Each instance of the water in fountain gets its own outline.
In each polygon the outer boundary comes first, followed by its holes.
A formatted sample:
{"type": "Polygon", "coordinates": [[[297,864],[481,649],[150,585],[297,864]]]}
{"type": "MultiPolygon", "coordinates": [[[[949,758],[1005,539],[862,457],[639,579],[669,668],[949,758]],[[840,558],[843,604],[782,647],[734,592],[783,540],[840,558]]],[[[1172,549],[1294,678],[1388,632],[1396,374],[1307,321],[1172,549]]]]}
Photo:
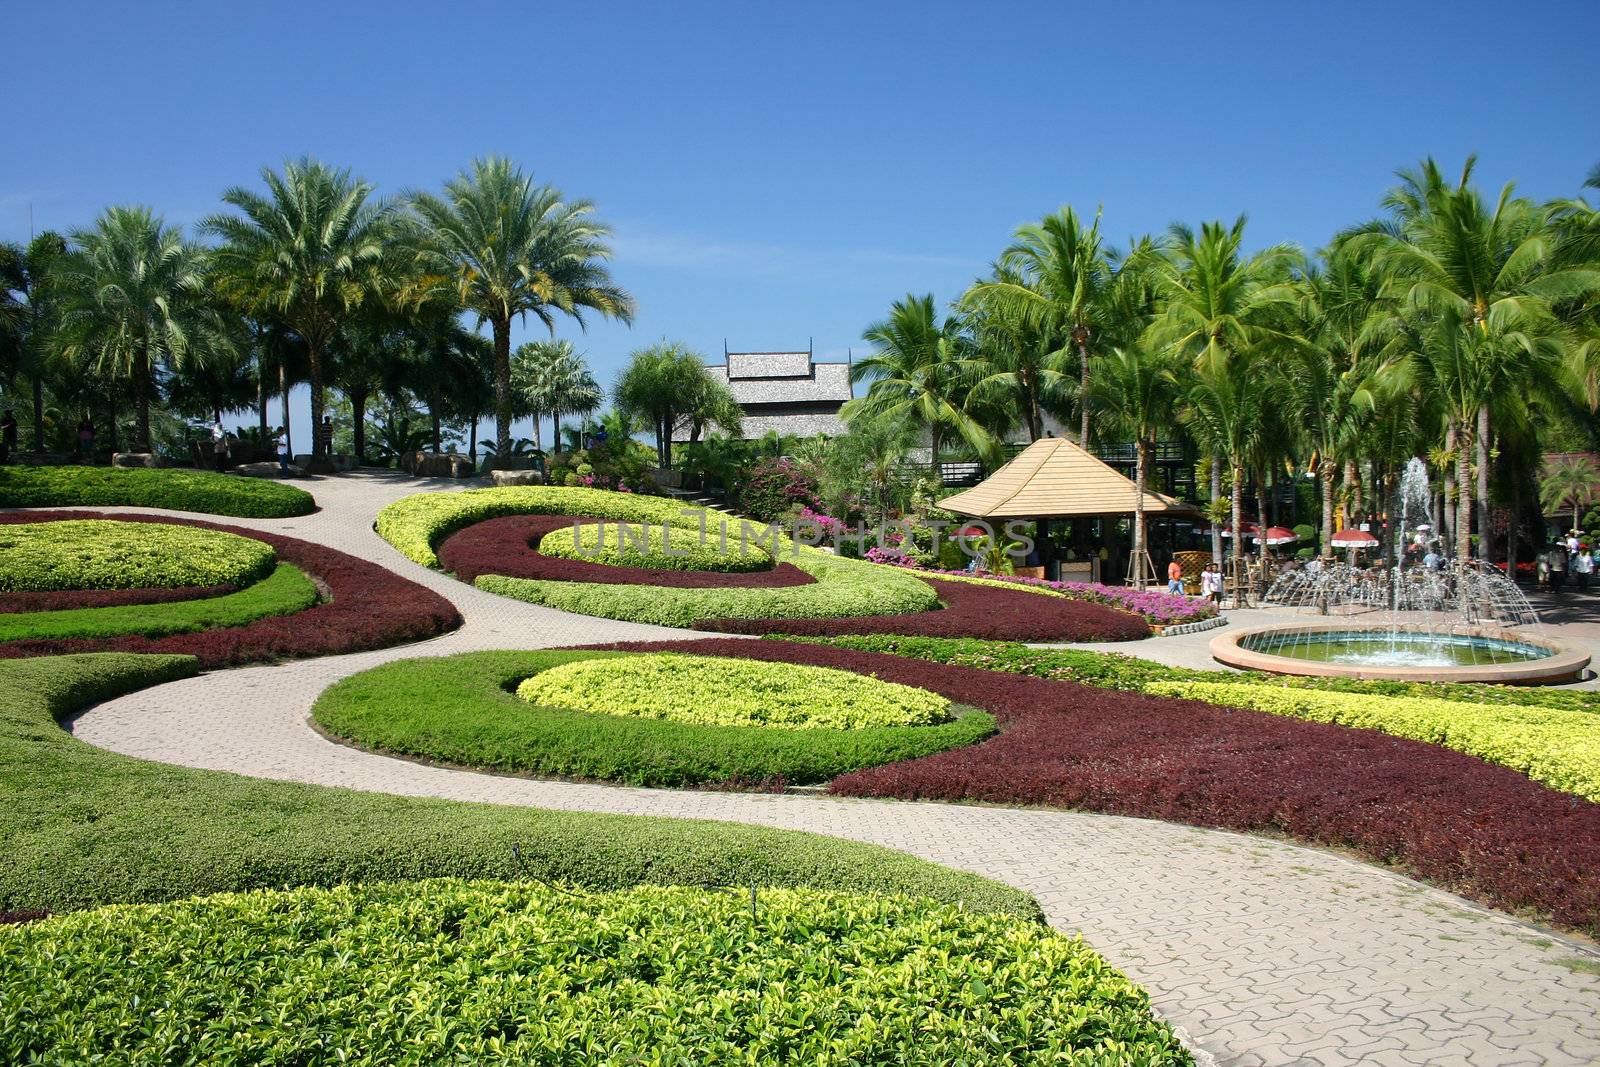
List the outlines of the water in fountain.
{"type": "Polygon", "coordinates": [[[1369,568],[1331,562],[1290,572],[1277,579],[1267,593],[1266,603],[1321,616],[1349,617],[1350,632],[1286,632],[1261,635],[1264,641],[1251,645],[1259,651],[1309,659],[1377,665],[1441,666],[1535,658],[1546,654],[1536,614],[1517,584],[1488,563],[1469,559],[1442,560],[1436,568],[1406,561],[1407,529],[1419,530],[1419,547],[1438,555],[1440,549],[1429,512],[1431,496],[1424,462],[1411,458],[1400,480],[1394,565],[1369,568]],[[1530,641],[1518,641],[1511,628],[1523,628],[1530,641]]]}

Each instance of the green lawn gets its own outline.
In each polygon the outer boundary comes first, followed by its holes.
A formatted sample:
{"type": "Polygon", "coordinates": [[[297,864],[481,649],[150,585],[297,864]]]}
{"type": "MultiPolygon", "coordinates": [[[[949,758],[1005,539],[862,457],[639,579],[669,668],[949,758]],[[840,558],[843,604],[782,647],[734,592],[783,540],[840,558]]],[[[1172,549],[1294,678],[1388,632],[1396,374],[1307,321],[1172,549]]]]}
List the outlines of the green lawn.
{"type": "Polygon", "coordinates": [[[317,509],[312,495],[301,489],[274,481],[188,469],[133,469],[75,466],[44,467],[0,466],[0,508],[140,506],[239,517],[287,517],[309,514],[317,509]]]}

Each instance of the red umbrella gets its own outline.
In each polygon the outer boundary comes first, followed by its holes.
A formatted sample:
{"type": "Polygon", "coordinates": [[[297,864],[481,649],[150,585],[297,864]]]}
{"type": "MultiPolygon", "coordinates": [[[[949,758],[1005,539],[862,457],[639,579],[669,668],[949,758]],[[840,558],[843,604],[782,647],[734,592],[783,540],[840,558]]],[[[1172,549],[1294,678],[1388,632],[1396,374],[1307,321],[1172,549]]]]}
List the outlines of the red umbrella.
{"type": "Polygon", "coordinates": [[[1298,540],[1298,535],[1291,530],[1282,527],[1274,526],[1267,529],[1264,534],[1259,533],[1253,538],[1256,543],[1260,543],[1264,540],[1269,545],[1278,545],[1292,543],[1298,540]]]}
{"type": "Polygon", "coordinates": [[[1379,542],[1377,538],[1367,532],[1347,527],[1336,532],[1331,542],[1332,546],[1344,548],[1369,548],[1377,546],[1379,542]]]}
{"type": "MultiPolygon", "coordinates": [[[[1246,522],[1242,524],[1244,533],[1248,537],[1256,534],[1259,530],[1258,524],[1251,522],[1246,522]]],[[[1220,531],[1220,536],[1224,538],[1229,538],[1233,536],[1231,527],[1223,527],[1220,531]]],[[[1205,535],[1209,535],[1211,531],[1210,528],[1199,532],[1205,535]]]]}

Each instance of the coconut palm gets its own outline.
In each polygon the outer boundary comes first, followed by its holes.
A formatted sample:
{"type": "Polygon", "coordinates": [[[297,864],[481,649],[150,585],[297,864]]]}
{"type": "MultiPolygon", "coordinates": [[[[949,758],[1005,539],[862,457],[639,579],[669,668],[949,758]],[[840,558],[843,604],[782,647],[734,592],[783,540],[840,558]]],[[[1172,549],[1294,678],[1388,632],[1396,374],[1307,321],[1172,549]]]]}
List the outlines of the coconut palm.
{"type": "Polygon", "coordinates": [[[446,184],[442,196],[414,193],[410,204],[425,233],[421,248],[424,267],[451,279],[461,304],[491,327],[493,338],[497,444],[502,451],[509,449],[513,408],[510,368],[512,322],[531,314],[553,331],[557,313],[569,316],[582,325],[585,310],[630,322],[635,308],[631,296],[611,282],[608,266],[610,229],[593,218],[594,206],[587,200],[568,201],[552,186],[540,185],[505,158],[481,158],[446,184]]]}
{"type": "Polygon", "coordinates": [[[871,382],[865,395],[845,403],[839,415],[854,428],[861,422],[889,421],[929,436],[932,462],[938,463],[943,445],[951,435],[960,438],[981,454],[993,455],[999,442],[971,413],[965,402],[981,368],[973,341],[958,318],[939,318],[932,295],[909,295],[893,304],[888,318],[868,327],[862,337],[874,345],[874,353],[851,364],[852,383],[871,382]]]}
{"type": "MultiPolygon", "coordinates": [[[[264,167],[261,174],[266,194],[240,187],[228,188],[221,198],[240,214],[215,214],[202,221],[202,229],[222,239],[215,253],[220,290],[236,305],[256,316],[270,317],[294,331],[305,344],[313,428],[321,427],[325,403],[324,388],[328,351],[343,323],[362,305],[391,284],[393,247],[387,244],[394,235],[391,207],[373,197],[372,184],[306,156],[285,164],[281,174],[264,167]]],[[[313,456],[322,459],[327,445],[314,431],[313,456]]]]}
{"type": "Polygon", "coordinates": [[[1572,510],[1572,530],[1580,528],[1580,510],[1596,498],[1596,487],[1600,485],[1600,465],[1587,455],[1577,455],[1562,458],[1548,467],[1539,482],[1541,504],[1549,512],[1559,511],[1562,507],[1570,506],[1572,510]]]}
{"type": "Polygon", "coordinates": [[[991,403],[1018,414],[1031,442],[1043,436],[1043,414],[1046,407],[1059,407],[1074,390],[1074,383],[1058,366],[1055,336],[1029,304],[1015,295],[1026,283],[1020,275],[997,264],[986,283],[976,283],[962,298],[976,346],[974,382],[970,394],[979,404],[991,403]]]}
{"type": "Polygon", "coordinates": [[[1088,398],[1105,418],[1111,430],[1133,440],[1135,447],[1135,514],[1130,582],[1141,587],[1155,576],[1147,571],[1145,496],[1147,490],[1149,450],[1157,435],[1172,422],[1178,385],[1167,355],[1162,350],[1132,346],[1112,349],[1107,355],[1094,357],[1088,398]]]}
{"type": "Polygon", "coordinates": [[[1057,357],[1052,365],[1059,369],[1068,350],[1076,354],[1079,373],[1080,445],[1088,447],[1091,426],[1089,405],[1083,401],[1089,390],[1092,347],[1107,321],[1114,274],[1101,240],[1099,212],[1087,227],[1069,205],[1038,223],[1026,225],[1016,230],[1014,242],[1001,253],[997,275],[972,285],[964,299],[972,306],[1001,304],[1027,312],[1035,325],[1053,338],[1057,357]]]}
{"type": "Polygon", "coordinates": [[[94,227],[72,234],[73,251],[57,263],[62,298],[61,323],[62,354],[69,360],[93,366],[97,372],[129,379],[136,413],[134,450],[151,452],[150,411],[159,366],[182,366],[201,348],[223,343],[218,323],[205,305],[205,253],[145,207],[114,207],[103,213],[94,227]]]}
{"type": "Polygon", "coordinates": [[[703,359],[682,343],[663,341],[633,352],[613,389],[613,398],[618,411],[649,426],[655,435],[659,467],[670,468],[673,433],[679,423],[705,396],[707,375],[703,359]]]}

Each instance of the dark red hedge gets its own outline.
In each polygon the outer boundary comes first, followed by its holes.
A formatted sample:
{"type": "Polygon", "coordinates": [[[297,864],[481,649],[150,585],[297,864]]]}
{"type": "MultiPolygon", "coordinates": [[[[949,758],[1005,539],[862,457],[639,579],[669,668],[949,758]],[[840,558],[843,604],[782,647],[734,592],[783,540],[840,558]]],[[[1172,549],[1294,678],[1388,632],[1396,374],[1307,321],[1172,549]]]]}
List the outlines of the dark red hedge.
{"type": "Polygon", "coordinates": [[[223,531],[265,542],[276,550],[279,560],[294,564],[326,585],[332,598],[294,615],[263,618],[242,626],[151,639],[137,635],[102,639],[25,640],[0,643],[0,659],[99,651],[187,654],[197,656],[204,668],[371,650],[428,638],[458,627],[462,619],[452,604],[443,597],[376,564],[304,540],[192,519],[160,516],[53,510],[40,512],[16,511],[0,514],[0,523],[21,523],[84,518],[108,518],[122,521],[179,524],[223,531]]]}
{"type": "Polygon", "coordinates": [[[151,604],[211,598],[234,592],[239,587],[229,584],[202,587],[154,587],[123,589],[82,589],[0,593],[0,614],[151,604]]]}
{"type": "Polygon", "coordinates": [[[780,563],[768,571],[733,573],[636,568],[543,556],[533,547],[545,534],[596,521],[592,516],[512,515],[481,521],[452,534],[436,551],[441,568],[470,583],[483,573],[522,578],[688,588],[775,588],[811,584],[815,579],[791,563],[780,563]]]}
{"type": "Polygon", "coordinates": [[[966,637],[1029,642],[1068,641],[1121,641],[1148,638],[1151,630],[1143,618],[1100,604],[987,585],[923,578],[934,586],[945,606],[942,610],[908,614],[828,619],[722,619],[702,621],[694,628],[727,633],[759,634],[774,633],[814,636],[853,634],[889,634],[913,636],[966,637]]]}
{"type": "Polygon", "coordinates": [[[1518,773],[1441,747],[1361,730],[1188,701],[1080,686],[1073,683],[799,643],[710,640],[606,645],[631,650],[669,650],[836,667],[928,689],[995,713],[1001,732],[975,746],[847,774],[829,784],[833,794],[1054,806],[1237,830],[1287,835],[1310,844],[1353,850],[1378,863],[1389,863],[1505,910],[1533,909],[1590,934],[1600,932],[1600,806],[1538,784],[1518,773]]]}

